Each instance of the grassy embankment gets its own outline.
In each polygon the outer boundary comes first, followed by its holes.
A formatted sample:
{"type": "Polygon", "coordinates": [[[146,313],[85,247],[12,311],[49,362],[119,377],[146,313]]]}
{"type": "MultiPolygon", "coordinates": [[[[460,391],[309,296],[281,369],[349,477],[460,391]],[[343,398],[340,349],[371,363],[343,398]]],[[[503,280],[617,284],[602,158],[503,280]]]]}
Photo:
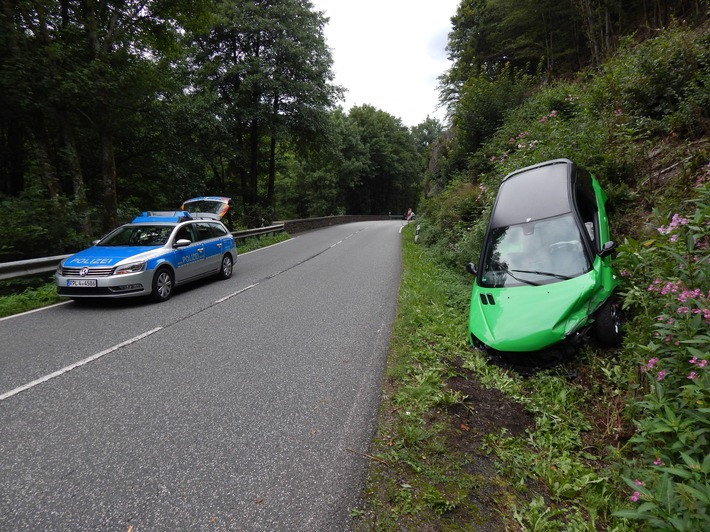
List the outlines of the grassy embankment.
{"type": "Polygon", "coordinates": [[[404,270],[378,434],[372,448],[370,481],[364,506],[354,512],[364,530],[710,530],[710,291],[710,116],[710,50],[708,32],[674,28],[640,45],[628,43],[598,71],[582,73],[578,79],[546,86],[509,115],[497,134],[470,159],[469,167],[420,208],[421,244],[415,245],[404,235],[404,270]],[[485,363],[484,356],[466,345],[466,321],[471,279],[463,276],[464,264],[477,258],[490,207],[501,177],[518,168],[557,157],[567,157],[594,171],[610,198],[613,237],[621,243],[614,263],[623,279],[620,290],[628,320],[624,345],[616,350],[599,350],[591,344],[570,364],[526,378],[485,363]]]}

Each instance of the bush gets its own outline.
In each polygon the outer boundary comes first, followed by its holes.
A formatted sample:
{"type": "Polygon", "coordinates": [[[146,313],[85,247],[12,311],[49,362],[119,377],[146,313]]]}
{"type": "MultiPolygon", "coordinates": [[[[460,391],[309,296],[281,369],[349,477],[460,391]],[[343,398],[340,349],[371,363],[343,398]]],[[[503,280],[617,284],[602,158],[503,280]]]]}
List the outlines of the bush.
{"type": "Polygon", "coordinates": [[[76,202],[61,196],[49,200],[29,192],[18,198],[0,198],[0,258],[2,262],[50,256],[76,251],[88,245],[95,236],[87,234],[83,230],[81,220],[85,217],[90,221],[90,215],[76,202]]]}
{"type": "Polygon", "coordinates": [[[627,346],[627,358],[640,366],[637,399],[628,403],[629,415],[636,420],[636,433],[631,440],[635,454],[629,458],[625,479],[631,491],[630,499],[636,508],[616,512],[616,516],[647,521],[654,527],[681,530],[697,530],[710,528],[710,374],[708,350],[710,343],[710,291],[710,238],[707,233],[710,222],[710,164],[699,177],[694,212],[662,215],[655,236],[643,242],[628,240],[621,250],[618,262],[626,279],[625,306],[635,313],[627,346]]]}

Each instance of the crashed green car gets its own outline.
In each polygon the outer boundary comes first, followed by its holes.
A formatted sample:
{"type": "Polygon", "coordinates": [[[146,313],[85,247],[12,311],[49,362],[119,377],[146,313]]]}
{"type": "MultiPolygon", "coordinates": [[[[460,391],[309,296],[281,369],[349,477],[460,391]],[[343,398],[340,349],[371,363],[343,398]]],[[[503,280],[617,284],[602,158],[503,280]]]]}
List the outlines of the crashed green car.
{"type": "Polygon", "coordinates": [[[525,354],[553,349],[562,356],[574,351],[590,331],[603,345],[616,345],[622,341],[621,312],[614,296],[617,280],[611,265],[611,256],[616,244],[611,240],[605,203],[607,198],[595,176],[567,159],[557,159],[521,169],[506,176],[500,185],[491,215],[478,266],[472,263],[467,266],[469,272],[476,275],[471,298],[469,321],[469,341],[473,346],[498,355],[509,353],[525,354]]]}

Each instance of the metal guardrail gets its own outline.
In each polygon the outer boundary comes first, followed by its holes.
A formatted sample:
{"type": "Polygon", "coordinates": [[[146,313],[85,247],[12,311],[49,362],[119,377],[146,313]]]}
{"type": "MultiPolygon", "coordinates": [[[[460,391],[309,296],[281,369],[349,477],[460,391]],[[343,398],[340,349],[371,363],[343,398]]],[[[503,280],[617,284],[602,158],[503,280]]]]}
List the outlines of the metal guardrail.
{"type": "MultiPolygon", "coordinates": [[[[3,280],[26,276],[53,272],[61,261],[72,255],[70,254],[56,256],[0,263],[0,280],[3,280]]],[[[275,233],[283,232],[284,228],[284,224],[277,224],[269,226],[232,232],[235,240],[239,240],[251,237],[275,233]]]]}
{"type": "Polygon", "coordinates": [[[0,280],[15,278],[19,277],[44,273],[48,273],[55,270],[60,261],[71,255],[59,255],[50,257],[17,261],[4,263],[0,263],[0,280]]]}
{"type": "Polygon", "coordinates": [[[269,226],[256,228],[239,231],[232,232],[232,234],[236,240],[244,239],[249,237],[267,235],[265,234],[279,233],[284,231],[284,224],[276,224],[269,226]]]}

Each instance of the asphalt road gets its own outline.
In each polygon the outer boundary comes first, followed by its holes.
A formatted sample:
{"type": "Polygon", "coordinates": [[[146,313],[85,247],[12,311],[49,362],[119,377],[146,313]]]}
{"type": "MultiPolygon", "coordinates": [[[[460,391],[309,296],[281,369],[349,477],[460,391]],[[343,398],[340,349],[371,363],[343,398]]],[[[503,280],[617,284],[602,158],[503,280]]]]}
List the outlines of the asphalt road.
{"type": "Polygon", "coordinates": [[[400,221],[345,224],[303,234],[287,242],[240,256],[231,280],[201,282],[177,291],[171,300],[160,305],[131,299],[81,305],[73,302],[0,320],[0,530],[240,530],[347,531],[365,479],[368,448],[376,425],[381,386],[401,269],[400,221]]]}

